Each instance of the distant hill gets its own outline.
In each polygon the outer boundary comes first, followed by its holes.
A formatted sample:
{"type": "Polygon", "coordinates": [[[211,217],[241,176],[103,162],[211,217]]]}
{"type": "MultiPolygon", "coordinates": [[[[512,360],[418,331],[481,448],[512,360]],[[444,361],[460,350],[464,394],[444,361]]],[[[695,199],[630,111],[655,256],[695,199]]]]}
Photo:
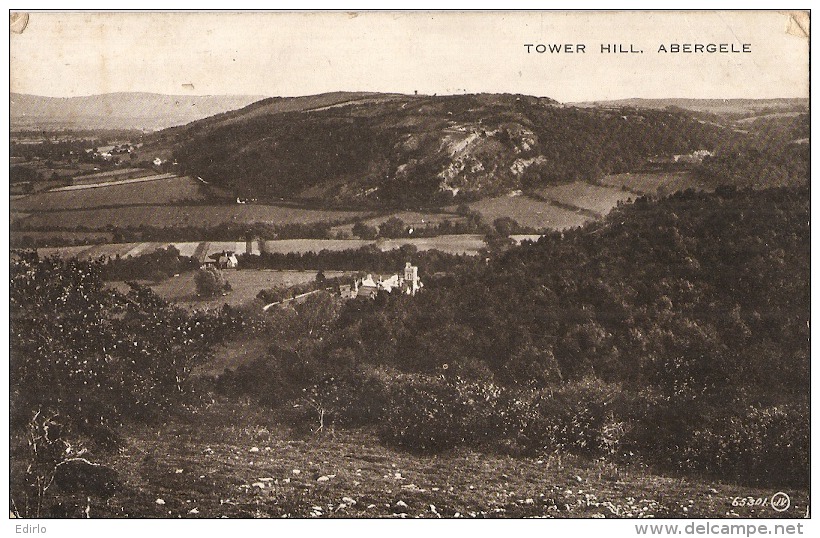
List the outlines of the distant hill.
{"type": "Polygon", "coordinates": [[[244,107],[263,98],[262,96],[233,95],[198,96],[167,95],[148,93],[116,93],[66,98],[49,97],[12,93],[10,97],[10,126],[12,130],[27,130],[128,129],[152,131],[189,123],[196,120],[244,107]]]}
{"type": "Polygon", "coordinates": [[[735,117],[747,117],[780,112],[808,112],[809,100],[802,98],[756,99],[693,99],[675,98],[653,99],[631,98],[618,100],[602,101],[593,101],[573,103],[574,106],[585,107],[631,107],[657,109],[663,109],[673,107],[696,112],[735,117]]]}
{"type": "Polygon", "coordinates": [[[179,163],[182,172],[234,190],[237,196],[298,199],[323,205],[398,206],[451,203],[580,179],[592,181],[608,173],[626,172],[641,167],[651,156],[689,153],[698,149],[713,149],[718,141],[737,134],[723,126],[698,120],[684,111],[567,107],[550,98],[503,94],[433,96],[340,92],[306,97],[266,99],[246,107],[151,135],[145,146],[165,149],[179,163]]]}

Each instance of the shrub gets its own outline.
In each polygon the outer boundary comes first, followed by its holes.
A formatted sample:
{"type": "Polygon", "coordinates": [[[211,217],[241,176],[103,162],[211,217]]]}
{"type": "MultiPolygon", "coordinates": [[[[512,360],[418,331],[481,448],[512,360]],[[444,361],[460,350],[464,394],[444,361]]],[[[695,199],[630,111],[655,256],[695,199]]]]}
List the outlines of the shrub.
{"type": "Polygon", "coordinates": [[[694,431],[684,451],[681,466],[704,471],[743,482],[770,484],[777,483],[798,486],[808,486],[810,477],[806,471],[809,467],[809,414],[807,405],[789,405],[768,407],[750,406],[742,413],[725,416],[694,431]]]}
{"type": "Polygon", "coordinates": [[[391,382],[387,409],[381,423],[380,434],[383,440],[411,449],[425,452],[438,451],[461,445],[477,446],[503,439],[511,428],[504,421],[509,416],[504,409],[509,404],[504,390],[490,383],[472,383],[461,380],[447,381],[442,378],[414,374],[399,376],[391,382]]]}
{"type": "Polygon", "coordinates": [[[360,221],[353,224],[352,230],[352,234],[362,239],[368,240],[375,239],[378,234],[378,229],[374,226],[368,225],[360,221]]]}
{"type": "Polygon", "coordinates": [[[221,294],[228,284],[222,271],[212,266],[207,266],[198,270],[194,277],[197,293],[198,295],[206,297],[213,297],[221,294]]]}
{"type": "Polygon", "coordinates": [[[192,314],[168,304],[148,288],[134,284],[127,295],[103,288],[100,264],[54,258],[39,259],[36,254],[23,254],[13,259],[10,268],[11,351],[10,374],[15,381],[11,397],[12,425],[23,426],[36,409],[52,409],[77,431],[104,440],[115,439],[110,430],[125,420],[148,420],[189,397],[188,379],[193,368],[209,358],[209,347],[225,336],[226,328],[242,322],[230,310],[223,310],[216,316],[200,313],[192,314]]]}
{"type": "Polygon", "coordinates": [[[627,427],[626,417],[631,402],[621,390],[619,385],[609,384],[596,379],[588,379],[569,383],[555,390],[547,389],[537,391],[531,398],[524,422],[519,432],[521,446],[530,453],[565,451],[595,455],[617,455],[621,450],[627,427]]]}

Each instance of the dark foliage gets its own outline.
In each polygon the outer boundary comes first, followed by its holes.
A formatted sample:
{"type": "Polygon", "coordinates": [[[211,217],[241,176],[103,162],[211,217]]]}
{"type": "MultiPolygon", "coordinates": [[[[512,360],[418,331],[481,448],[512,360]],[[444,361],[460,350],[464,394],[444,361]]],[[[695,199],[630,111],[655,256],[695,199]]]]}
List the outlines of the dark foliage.
{"type": "Polygon", "coordinates": [[[807,186],[756,191],[722,187],[712,194],[687,191],[653,202],[643,199],[614,211],[603,221],[495,254],[489,263],[464,264],[415,297],[383,295],[374,300],[351,300],[335,313],[317,339],[290,319],[279,348],[242,383],[233,386],[239,393],[249,390],[268,367],[291,372],[267,403],[285,406],[297,385],[310,392],[326,423],[358,423],[345,417],[364,399],[376,405],[359,420],[372,420],[386,441],[419,450],[439,450],[460,445],[492,445],[514,453],[533,454],[562,450],[612,458],[637,458],[668,469],[704,472],[743,482],[804,484],[808,476],[809,290],[809,200],[807,186]]]}
{"type": "Polygon", "coordinates": [[[199,264],[194,258],[181,256],[178,249],[172,245],[165,248],[159,248],[152,252],[133,257],[117,257],[108,259],[101,269],[104,280],[113,281],[124,281],[142,279],[162,280],[182,272],[199,268],[199,264]]]}
{"type": "Polygon", "coordinates": [[[41,259],[32,252],[19,252],[13,255],[10,267],[11,354],[10,374],[14,381],[11,397],[11,423],[16,426],[26,423],[39,408],[60,414],[63,426],[104,441],[111,430],[126,420],[152,420],[160,413],[190,397],[188,379],[192,369],[210,356],[210,348],[243,324],[239,314],[227,308],[215,314],[188,311],[169,305],[149,289],[133,283],[127,295],[103,287],[101,263],[49,258],[41,259]]]}

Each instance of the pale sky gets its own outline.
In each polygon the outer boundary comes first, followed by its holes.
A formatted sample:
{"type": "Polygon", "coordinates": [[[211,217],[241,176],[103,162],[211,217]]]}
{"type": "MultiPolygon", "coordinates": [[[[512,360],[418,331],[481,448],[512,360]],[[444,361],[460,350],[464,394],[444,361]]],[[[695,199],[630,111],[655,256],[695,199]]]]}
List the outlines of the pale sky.
{"type": "Polygon", "coordinates": [[[788,33],[788,15],[782,12],[512,12],[216,13],[32,13],[23,34],[10,34],[11,91],[48,96],[73,96],[125,91],[140,91],[170,94],[242,94],[276,96],[295,96],[342,90],[437,94],[490,92],[517,93],[551,97],[563,102],[637,97],[744,98],[808,97],[808,40],[788,33]],[[658,53],[658,47],[672,43],[750,45],[751,54],[658,53]],[[525,44],[584,44],[586,53],[528,54],[525,44]],[[601,54],[601,43],[618,44],[645,52],[641,54],[601,54]]]}

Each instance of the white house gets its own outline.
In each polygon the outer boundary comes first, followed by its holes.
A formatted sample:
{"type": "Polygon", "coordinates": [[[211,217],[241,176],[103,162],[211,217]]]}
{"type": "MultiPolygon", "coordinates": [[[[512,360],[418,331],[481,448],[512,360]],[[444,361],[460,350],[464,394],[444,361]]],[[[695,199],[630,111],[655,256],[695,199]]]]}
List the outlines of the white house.
{"type": "Polygon", "coordinates": [[[359,297],[374,297],[380,290],[391,293],[395,290],[410,295],[415,295],[423,286],[418,276],[418,267],[407,262],[405,267],[402,273],[398,273],[385,278],[379,276],[375,279],[370,273],[360,282],[356,282],[354,296],[359,297]]]}
{"type": "Polygon", "coordinates": [[[213,254],[209,257],[215,261],[217,268],[222,269],[227,269],[234,268],[238,267],[238,259],[233,251],[222,251],[221,253],[213,254]]]}

